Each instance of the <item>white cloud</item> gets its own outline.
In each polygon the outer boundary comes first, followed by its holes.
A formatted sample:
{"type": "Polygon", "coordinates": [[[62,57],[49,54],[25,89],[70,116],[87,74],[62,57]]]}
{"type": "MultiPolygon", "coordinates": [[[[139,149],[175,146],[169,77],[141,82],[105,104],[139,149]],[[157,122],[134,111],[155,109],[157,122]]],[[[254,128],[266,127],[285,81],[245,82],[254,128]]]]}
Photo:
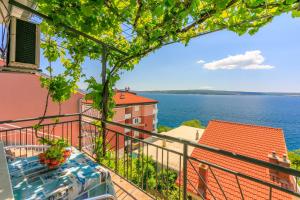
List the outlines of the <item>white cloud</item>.
{"type": "Polygon", "coordinates": [[[197,62],[198,64],[202,64],[206,62],[203,60],[198,60],[197,62]]]}
{"type": "Polygon", "coordinates": [[[216,70],[220,69],[229,70],[235,69],[252,70],[263,70],[272,69],[275,67],[274,66],[263,64],[265,60],[265,58],[261,55],[261,51],[257,50],[253,51],[248,51],[243,54],[233,55],[235,56],[229,56],[225,58],[207,63],[205,63],[202,67],[208,70],[216,70]]]}

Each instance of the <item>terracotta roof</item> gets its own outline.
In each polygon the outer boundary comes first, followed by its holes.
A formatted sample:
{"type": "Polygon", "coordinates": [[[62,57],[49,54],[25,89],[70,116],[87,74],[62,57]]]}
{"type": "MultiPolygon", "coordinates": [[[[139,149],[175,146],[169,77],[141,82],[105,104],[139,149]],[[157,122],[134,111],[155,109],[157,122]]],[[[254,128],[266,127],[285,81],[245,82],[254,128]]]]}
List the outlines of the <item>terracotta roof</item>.
{"type": "Polygon", "coordinates": [[[136,93],[125,91],[118,91],[114,96],[115,103],[118,105],[124,105],[137,104],[154,103],[158,103],[158,101],[152,99],[137,95],[136,93]]]}
{"type": "MultiPolygon", "coordinates": [[[[113,98],[117,106],[126,105],[131,105],[148,104],[155,104],[159,102],[156,100],[151,99],[146,97],[140,96],[133,92],[123,91],[117,91],[113,98]]],[[[84,100],[83,102],[89,104],[93,102],[90,100],[84,100]]]]}
{"type": "MultiPolygon", "coordinates": [[[[275,151],[278,156],[282,158],[283,154],[287,154],[284,136],[282,129],[237,123],[223,121],[211,120],[209,124],[199,142],[199,143],[258,159],[269,162],[268,155],[275,151]]],[[[272,181],[269,169],[245,162],[196,148],[192,152],[191,157],[206,161],[259,179],[268,182],[278,185],[282,184],[278,182],[272,181]]],[[[242,199],[236,178],[233,174],[228,173],[215,168],[212,168],[228,199],[242,199]]],[[[244,199],[269,199],[269,188],[255,182],[242,178],[238,178],[243,192],[244,199]]],[[[198,191],[193,187],[198,186],[200,180],[195,170],[198,170],[200,163],[192,161],[188,163],[188,184],[187,188],[189,192],[196,194],[198,191]]],[[[216,199],[225,199],[222,192],[210,170],[208,170],[207,177],[207,185],[212,192],[216,199]]],[[[277,190],[273,189],[272,194],[272,199],[292,199],[291,196],[277,190]]],[[[207,189],[205,199],[214,199],[209,191],[207,189]]],[[[291,177],[289,176],[288,180],[292,181],[291,177]]]]}

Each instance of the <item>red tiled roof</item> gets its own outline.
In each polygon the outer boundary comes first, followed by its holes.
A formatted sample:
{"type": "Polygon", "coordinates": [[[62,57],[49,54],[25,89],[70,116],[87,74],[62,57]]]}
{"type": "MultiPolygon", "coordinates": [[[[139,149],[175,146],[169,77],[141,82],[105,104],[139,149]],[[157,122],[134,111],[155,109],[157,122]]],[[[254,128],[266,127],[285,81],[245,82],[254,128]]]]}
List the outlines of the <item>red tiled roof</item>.
{"type": "Polygon", "coordinates": [[[158,101],[152,99],[137,95],[136,93],[125,91],[117,91],[115,95],[114,96],[114,100],[117,105],[121,105],[136,104],[154,103],[158,103],[158,101]]]}
{"type": "MultiPolygon", "coordinates": [[[[154,104],[159,102],[157,101],[152,99],[137,95],[136,93],[125,91],[117,91],[113,98],[117,106],[120,105],[130,105],[147,104],[147,103],[152,104],[152,103],[154,104]]],[[[92,103],[92,101],[90,100],[86,100],[83,102],[88,103],[92,103]]]]}
{"type": "MultiPolygon", "coordinates": [[[[261,160],[269,162],[268,155],[275,151],[278,156],[282,158],[283,154],[287,154],[284,136],[282,129],[244,124],[214,120],[209,122],[209,124],[198,143],[202,144],[240,154],[261,160]]],[[[214,153],[197,148],[192,151],[191,157],[206,161],[226,168],[232,170],[243,173],[261,180],[275,184],[280,185],[279,183],[271,180],[269,169],[214,153]]],[[[228,173],[215,168],[212,168],[228,199],[242,199],[236,178],[233,174],[228,173]]],[[[239,178],[240,185],[245,199],[269,199],[269,188],[263,185],[243,178],[239,178]]],[[[197,194],[197,187],[199,182],[199,178],[195,170],[199,170],[199,163],[192,161],[188,163],[188,184],[187,188],[189,192],[197,194]]],[[[206,182],[216,199],[224,199],[223,194],[214,177],[210,170],[208,170],[207,182],[206,182]]],[[[291,196],[277,190],[273,189],[272,194],[272,199],[291,199],[291,196]]],[[[213,199],[211,194],[207,189],[205,199],[213,199]]]]}

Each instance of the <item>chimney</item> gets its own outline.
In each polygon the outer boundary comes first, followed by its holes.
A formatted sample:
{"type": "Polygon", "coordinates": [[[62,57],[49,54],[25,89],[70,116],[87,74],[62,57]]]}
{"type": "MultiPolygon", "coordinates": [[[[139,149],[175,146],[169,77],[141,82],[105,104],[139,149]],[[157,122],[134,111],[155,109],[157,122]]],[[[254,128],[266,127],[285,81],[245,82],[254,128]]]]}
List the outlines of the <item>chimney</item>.
{"type": "Polygon", "coordinates": [[[162,142],[162,147],[166,147],[166,139],[163,139],[162,142]]]}
{"type": "MultiPolygon", "coordinates": [[[[272,180],[277,182],[281,184],[281,186],[288,189],[293,187],[290,177],[290,175],[286,173],[272,169],[269,169],[270,175],[272,180]]],[[[280,166],[289,168],[290,166],[290,162],[286,154],[285,155],[284,153],[282,158],[280,158],[277,156],[275,151],[273,151],[272,154],[269,154],[269,162],[280,166]]]]}
{"type": "Polygon", "coordinates": [[[197,129],[196,136],[196,137],[197,142],[200,138],[200,134],[198,130],[197,129]]]}
{"type": "Polygon", "coordinates": [[[205,186],[207,182],[208,176],[208,166],[202,163],[200,165],[199,163],[198,171],[199,175],[198,180],[198,189],[202,194],[205,198],[205,194],[206,186],[205,186]]]}
{"type": "Polygon", "coordinates": [[[272,151],[272,153],[268,155],[269,161],[270,163],[274,164],[278,164],[279,160],[279,159],[275,151],[272,151]]]}
{"type": "Polygon", "coordinates": [[[289,169],[290,165],[290,161],[288,159],[286,154],[283,154],[283,155],[282,159],[279,159],[279,165],[283,166],[284,167],[288,167],[289,169]]]}
{"type": "Polygon", "coordinates": [[[121,90],[120,95],[120,99],[125,99],[124,91],[123,93],[121,90]]]}
{"type": "MultiPolygon", "coordinates": [[[[287,187],[291,186],[291,184],[290,175],[286,173],[282,172],[278,172],[278,178],[282,185],[284,187],[289,188],[287,187]]],[[[279,165],[283,167],[290,168],[290,161],[288,159],[286,154],[283,154],[283,155],[282,159],[279,159],[279,165]]]]}
{"type": "MultiPolygon", "coordinates": [[[[273,164],[278,165],[279,159],[275,151],[272,151],[272,153],[268,155],[269,161],[269,162],[273,164]]],[[[271,169],[269,169],[270,175],[273,177],[277,175],[278,171],[271,169]]]]}

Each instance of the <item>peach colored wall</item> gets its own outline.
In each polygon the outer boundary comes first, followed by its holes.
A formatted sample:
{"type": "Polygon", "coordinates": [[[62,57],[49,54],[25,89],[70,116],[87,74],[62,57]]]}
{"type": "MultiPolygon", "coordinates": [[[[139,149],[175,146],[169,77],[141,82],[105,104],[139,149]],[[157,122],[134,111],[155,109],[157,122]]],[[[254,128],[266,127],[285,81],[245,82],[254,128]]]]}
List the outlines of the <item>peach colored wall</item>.
{"type": "MultiPolygon", "coordinates": [[[[43,88],[41,88],[40,83],[39,76],[34,74],[9,72],[0,72],[0,121],[3,120],[25,118],[38,117],[43,115],[46,100],[47,90],[43,88]]],[[[79,99],[83,97],[84,94],[76,93],[67,101],[62,104],[62,114],[70,114],[79,112],[79,99]]],[[[58,104],[50,101],[48,107],[46,115],[58,115],[58,104]]]]}
{"type": "Polygon", "coordinates": [[[140,105],[136,105],[136,106],[132,106],[132,117],[137,117],[141,116],[142,111],[142,107],[144,106],[140,105]],[[137,111],[135,110],[136,108],[137,106],[139,108],[137,111]]]}
{"type": "Polygon", "coordinates": [[[146,116],[147,115],[153,115],[153,111],[155,107],[153,106],[155,105],[144,105],[142,111],[142,115],[146,116]]]}
{"type": "Polygon", "coordinates": [[[125,117],[125,107],[122,107],[118,108],[114,108],[114,112],[115,112],[113,119],[113,121],[118,122],[124,121],[125,117]]]}

